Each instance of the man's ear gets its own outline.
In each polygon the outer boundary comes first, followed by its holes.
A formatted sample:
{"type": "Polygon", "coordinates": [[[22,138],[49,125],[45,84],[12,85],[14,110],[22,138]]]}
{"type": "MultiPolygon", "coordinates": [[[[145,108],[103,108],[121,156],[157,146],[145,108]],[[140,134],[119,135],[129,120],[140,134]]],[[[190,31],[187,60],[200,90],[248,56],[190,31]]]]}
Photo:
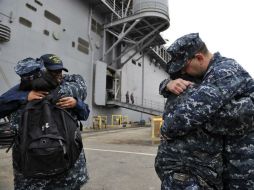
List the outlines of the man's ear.
{"type": "Polygon", "coordinates": [[[194,55],[196,56],[195,57],[198,61],[201,66],[204,64],[205,58],[203,54],[202,53],[198,53],[194,55]]]}
{"type": "Polygon", "coordinates": [[[204,55],[200,53],[196,53],[198,54],[195,54],[195,56],[198,60],[199,61],[205,60],[204,59],[204,55]]]}

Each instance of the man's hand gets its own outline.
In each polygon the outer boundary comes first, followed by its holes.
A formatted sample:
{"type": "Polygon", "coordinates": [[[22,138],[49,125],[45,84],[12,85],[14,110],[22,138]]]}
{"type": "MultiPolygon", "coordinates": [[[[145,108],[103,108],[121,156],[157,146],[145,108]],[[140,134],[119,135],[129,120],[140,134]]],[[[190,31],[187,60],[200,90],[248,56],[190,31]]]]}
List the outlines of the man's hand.
{"type": "Polygon", "coordinates": [[[77,102],[77,100],[75,98],[71,97],[66,97],[59,99],[59,100],[56,105],[60,107],[65,109],[68,108],[74,108],[76,106],[77,102]]]}
{"type": "Polygon", "coordinates": [[[193,84],[192,82],[184,80],[180,78],[178,79],[177,79],[169,81],[169,82],[166,87],[168,91],[172,92],[174,94],[178,95],[182,93],[188,86],[193,84]]]}
{"type": "Polygon", "coordinates": [[[35,91],[33,90],[29,92],[27,99],[29,101],[35,100],[39,100],[43,98],[47,95],[48,95],[48,92],[42,91],[35,91]]]}

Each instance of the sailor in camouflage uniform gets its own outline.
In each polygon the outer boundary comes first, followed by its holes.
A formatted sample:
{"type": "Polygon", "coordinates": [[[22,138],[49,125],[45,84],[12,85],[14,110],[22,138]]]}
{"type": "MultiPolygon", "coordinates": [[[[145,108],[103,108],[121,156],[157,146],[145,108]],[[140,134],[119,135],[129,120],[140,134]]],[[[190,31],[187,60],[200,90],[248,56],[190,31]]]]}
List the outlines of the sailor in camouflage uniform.
{"type": "MultiPolygon", "coordinates": [[[[207,131],[201,127],[188,131],[183,131],[178,133],[172,138],[165,136],[161,140],[155,162],[155,169],[162,182],[161,187],[162,190],[185,189],[223,189],[222,179],[223,165],[222,155],[223,147],[223,139],[219,136],[212,135],[207,131]]],[[[165,116],[169,113],[174,111],[175,107],[183,102],[196,90],[196,86],[190,87],[180,95],[176,96],[172,94],[168,97],[164,114],[165,116]]],[[[168,122],[166,116],[164,118],[164,125],[168,122]]]]}
{"type": "MultiPolygon", "coordinates": [[[[84,151],[83,149],[81,153],[73,168],[72,168],[66,173],[55,177],[51,179],[42,179],[28,178],[24,177],[22,173],[20,173],[16,163],[15,144],[13,150],[14,183],[15,190],[28,190],[43,189],[47,190],[64,189],[80,189],[80,187],[88,181],[88,174],[86,164],[86,160],[84,151]]],[[[90,112],[87,104],[84,103],[87,94],[86,89],[86,85],[84,79],[79,75],[64,75],[63,78],[61,72],[57,72],[54,77],[59,77],[60,89],[58,94],[62,97],[64,97],[64,101],[59,101],[61,102],[57,104],[60,106],[67,109],[72,115],[81,120],[86,120],[88,117],[90,112]]],[[[0,97],[0,101],[1,105],[5,106],[3,110],[7,113],[14,111],[13,103],[17,104],[20,106],[26,103],[28,98],[32,94],[33,99],[39,99],[45,96],[45,92],[31,91],[18,91],[18,85],[4,94],[0,97]]],[[[19,62],[15,68],[16,73],[20,75],[21,77],[39,68],[42,69],[41,64],[39,60],[36,61],[32,59],[24,60],[19,62]]],[[[53,56],[56,61],[55,55],[47,54],[41,57],[44,62],[45,67],[52,72],[55,70],[59,71],[63,70],[68,71],[68,70],[64,68],[62,62],[60,61],[57,63],[48,58],[53,56]],[[48,62],[45,64],[46,60],[48,62]]],[[[18,125],[21,114],[19,113],[23,110],[19,109],[12,113],[10,119],[11,124],[14,128],[18,129],[18,125]]],[[[6,115],[1,111],[1,117],[6,115]]],[[[33,72],[30,76],[34,74],[33,72]]]]}
{"type": "MultiPolygon", "coordinates": [[[[254,167],[253,163],[254,159],[253,150],[253,98],[254,84],[253,80],[250,76],[235,60],[223,57],[219,53],[211,54],[207,49],[204,43],[199,37],[197,33],[186,35],[178,39],[169,47],[168,51],[172,58],[168,69],[169,73],[178,73],[182,74],[186,73],[196,78],[201,80],[200,85],[186,98],[172,108],[173,109],[165,112],[164,119],[164,123],[161,129],[161,134],[167,142],[172,140],[176,141],[180,138],[190,138],[184,135],[190,134],[193,131],[202,129],[219,139],[218,144],[222,141],[222,145],[223,173],[222,177],[224,189],[254,189],[253,182],[254,167]]],[[[169,165],[168,159],[171,157],[165,155],[172,150],[162,140],[156,159],[156,168],[159,176],[163,176],[159,173],[169,173],[175,170],[171,169],[166,172],[162,171],[163,165],[169,165]]],[[[197,173],[195,177],[187,176],[182,176],[182,180],[187,182],[188,186],[180,185],[179,189],[185,189],[185,187],[191,189],[202,189],[202,185],[194,178],[204,177],[197,173]]],[[[170,186],[176,183],[178,176],[174,178],[174,175],[167,175],[168,179],[162,182],[162,188],[167,189],[175,189],[170,186]]],[[[164,81],[161,86],[161,89],[168,90],[170,81],[164,81]]],[[[190,154],[194,160],[204,155],[197,152],[194,156],[190,154]]],[[[218,152],[220,146],[211,148],[218,152]]],[[[184,165],[189,162],[184,161],[181,165],[184,165]]],[[[216,168],[210,169],[216,173],[216,168]]],[[[204,150],[208,151],[207,146],[204,150]]],[[[182,148],[179,143],[179,149],[182,148]]],[[[176,153],[170,156],[176,156],[176,153]]],[[[219,159],[214,160],[219,162],[219,159]]]]}

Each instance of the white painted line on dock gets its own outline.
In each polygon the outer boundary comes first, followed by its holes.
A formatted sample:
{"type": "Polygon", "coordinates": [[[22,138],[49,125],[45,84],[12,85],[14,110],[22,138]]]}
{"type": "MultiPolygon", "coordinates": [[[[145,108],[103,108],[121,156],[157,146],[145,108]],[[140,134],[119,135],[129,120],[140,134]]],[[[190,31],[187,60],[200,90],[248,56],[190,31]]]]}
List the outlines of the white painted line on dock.
{"type": "Polygon", "coordinates": [[[92,150],[97,151],[108,152],[117,153],[132,154],[138,155],[151,156],[156,156],[156,154],[145,153],[135,152],[124,151],[112,150],[101,149],[87,148],[83,148],[86,150],[92,150]]]}

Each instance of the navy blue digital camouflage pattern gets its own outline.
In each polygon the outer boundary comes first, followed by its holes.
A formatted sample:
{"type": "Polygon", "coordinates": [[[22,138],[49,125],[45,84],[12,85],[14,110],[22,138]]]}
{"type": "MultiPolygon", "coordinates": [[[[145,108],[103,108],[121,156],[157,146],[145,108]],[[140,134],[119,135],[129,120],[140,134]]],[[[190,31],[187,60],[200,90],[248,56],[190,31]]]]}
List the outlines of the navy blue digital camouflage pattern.
{"type": "Polygon", "coordinates": [[[238,99],[242,97],[251,97],[251,95],[254,91],[254,83],[251,77],[237,62],[232,59],[222,57],[219,53],[215,53],[208,69],[201,83],[197,89],[184,103],[180,104],[175,108],[174,113],[172,112],[167,115],[169,122],[167,125],[171,127],[164,126],[161,128],[161,132],[166,134],[169,136],[175,136],[176,131],[179,135],[179,131],[185,132],[203,124],[203,123],[207,121],[217,112],[233,99],[238,99]]]}
{"type": "Polygon", "coordinates": [[[81,99],[83,101],[86,99],[87,95],[87,86],[85,81],[81,75],[73,74],[71,75],[64,75],[64,80],[62,85],[61,86],[59,93],[62,96],[70,96],[72,97],[81,99]],[[79,84],[79,88],[77,88],[77,84],[79,84]]]}
{"type": "Polygon", "coordinates": [[[14,68],[15,71],[18,75],[22,77],[22,76],[27,75],[33,72],[37,71],[37,72],[41,70],[43,67],[43,65],[41,61],[34,59],[29,57],[29,58],[24,59],[18,62],[17,64],[14,68]]]}
{"type": "Polygon", "coordinates": [[[171,59],[170,60],[167,64],[168,64],[168,73],[174,73],[179,71],[187,64],[187,60],[191,58],[205,45],[204,43],[199,36],[199,34],[197,33],[190,33],[192,34],[188,34],[176,40],[167,50],[167,51],[170,55],[171,59]]]}
{"type": "MultiPolygon", "coordinates": [[[[235,60],[223,57],[219,53],[215,53],[210,63],[207,71],[202,80],[200,85],[184,100],[170,108],[170,104],[167,105],[166,112],[164,116],[164,122],[160,133],[173,141],[179,141],[179,139],[185,142],[195,137],[195,132],[203,131],[208,134],[206,141],[210,138],[218,138],[215,143],[220,143],[215,146],[210,147],[212,142],[204,142],[203,145],[209,144],[210,149],[205,145],[205,152],[219,153],[217,158],[213,164],[217,165],[222,165],[221,160],[221,154],[223,159],[223,171],[222,176],[224,189],[253,189],[254,179],[254,147],[254,136],[253,127],[254,108],[253,104],[254,82],[252,78],[235,60]],[[192,137],[187,136],[193,133],[192,137]]],[[[170,140],[165,142],[163,140],[159,147],[155,165],[158,168],[157,171],[164,173],[175,171],[173,167],[166,170],[163,164],[168,166],[168,160],[176,157],[174,146],[166,144],[172,142],[170,140]]],[[[186,166],[186,161],[182,162],[183,156],[190,157],[194,165],[201,166],[195,160],[204,155],[197,152],[196,155],[188,151],[193,145],[198,144],[198,138],[195,140],[190,140],[190,146],[182,148],[181,143],[177,144],[179,149],[182,166],[186,166]],[[182,152],[187,154],[180,154],[182,152]]],[[[210,167],[211,171],[219,174],[214,167],[210,167]]],[[[164,89],[160,89],[160,93],[166,93],[164,89]]],[[[165,88],[166,80],[161,86],[165,88]]],[[[215,189],[220,188],[211,186],[215,189]]]]}
{"type": "MultiPolygon", "coordinates": [[[[88,181],[89,177],[88,178],[88,173],[86,165],[86,160],[84,151],[83,149],[81,153],[73,168],[70,169],[67,174],[57,176],[51,179],[43,179],[25,178],[19,171],[15,162],[15,144],[13,150],[13,157],[14,179],[14,186],[15,190],[38,190],[36,189],[45,190],[50,190],[61,189],[68,190],[76,190],[80,188],[84,184],[88,181]]],[[[60,87],[60,91],[61,95],[66,96],[70,96],[75,95],[74,97],[80,98],[84,101],[87,93],[86,90],[87,89],[86,84],[83,78],[79,75],[64,75],[63,81],[60,87]],[[66,86],[70,84],[70,87],[66,86]]],[[[22,109],[20,109],[15,112],[11,114],[10,121],[13,128],[18,129],[18,125],[21,115],[22,109]]],[[[69,110],[74,117],[76,112],[69,110]]]]}
{"type": "MultiPolygon", "coordinates": [[[[222,150],[223,152],[223,139],[221,136],[211,135],[208,131],[201,127],[184,132],[176,133],[178,136],[170,137],[166,136],[168,139],[162,139],[160,143],[155,161],[155,169],[162,182],[161,189],[184,189],[188,187],[188,189],[223,189],[222,177],[223,169],[222,150]],[[179,182],[179,176],[181,176],[181,180],[179,182]],[[186,176],[193,176],[190,178],[186,176]],[[188,186],[185,185],[187,181],[188,186]]],[[[177,96],[168,92],[165,110],[164,125],[169,122],[166,115],[174,111],[178,107],[176,106],[186,101],[191,94],[195,92],[198,86],[193,86],[184,91],[181,95],[177,96]]]]}

